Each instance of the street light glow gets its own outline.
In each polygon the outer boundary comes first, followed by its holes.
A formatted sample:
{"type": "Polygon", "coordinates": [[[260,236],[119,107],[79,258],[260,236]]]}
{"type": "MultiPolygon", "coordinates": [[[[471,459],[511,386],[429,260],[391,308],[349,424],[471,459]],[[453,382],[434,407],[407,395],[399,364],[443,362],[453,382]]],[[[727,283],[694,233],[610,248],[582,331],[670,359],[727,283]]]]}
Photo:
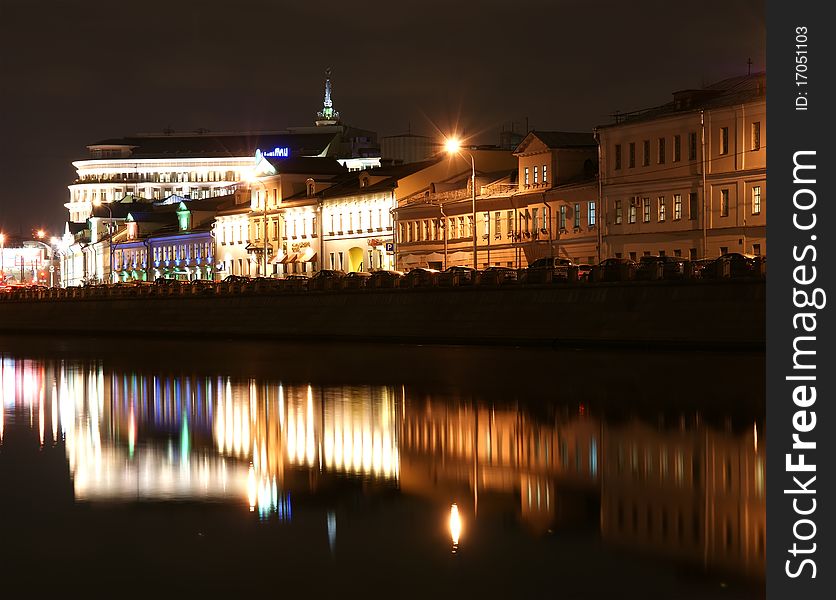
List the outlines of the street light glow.
{"type": "Polygon", "coordinates": [[[42,240],[45,236],[45,232],[43,229],[39,229],[36,233],[37,233],[37,237],[42,240]]]}
{"type": "Polygon", "coordinates": [[[461,151],[461,141],[457,138],[448,138],[445,142],[445,151],[451,154],[461,151]]]}

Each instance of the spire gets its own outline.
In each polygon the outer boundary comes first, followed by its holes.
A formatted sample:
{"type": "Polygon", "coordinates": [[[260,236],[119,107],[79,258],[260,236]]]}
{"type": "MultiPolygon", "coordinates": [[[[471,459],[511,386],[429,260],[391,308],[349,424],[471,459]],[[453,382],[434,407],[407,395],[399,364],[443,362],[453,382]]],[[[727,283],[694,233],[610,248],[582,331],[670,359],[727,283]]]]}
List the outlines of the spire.
{"type": "Polygon", "coordinates": [[[339,123],[339,113],[333,109],[333,103],[331,97],[331,83],[330,79],[331,75],[331,69],[329,66],[325,71],[326,80],[325,81],[325,92],[324,96],[323,109],[317,113],[316,125],[321,126],[334,125],[339,123]]]}

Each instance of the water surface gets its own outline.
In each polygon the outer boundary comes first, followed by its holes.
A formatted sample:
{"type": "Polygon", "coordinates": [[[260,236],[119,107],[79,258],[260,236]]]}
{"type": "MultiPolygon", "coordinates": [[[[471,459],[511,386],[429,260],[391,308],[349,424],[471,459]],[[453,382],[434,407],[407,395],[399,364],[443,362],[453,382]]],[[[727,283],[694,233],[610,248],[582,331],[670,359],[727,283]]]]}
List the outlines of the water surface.
{"type": "Polygon", "coordinates": [[[99,339],[0,338],[0,491],[2,586],[59,594],[81,590],[95,597],[168,595],[174,592],[208,596],[301,592],[315,598],[341,595],[374,597],[762,598],[765,545],[763,401],[763,356],[742,354],[660,353],[361,345],[273,344],[223,341],[200,343],[99,339]]]}

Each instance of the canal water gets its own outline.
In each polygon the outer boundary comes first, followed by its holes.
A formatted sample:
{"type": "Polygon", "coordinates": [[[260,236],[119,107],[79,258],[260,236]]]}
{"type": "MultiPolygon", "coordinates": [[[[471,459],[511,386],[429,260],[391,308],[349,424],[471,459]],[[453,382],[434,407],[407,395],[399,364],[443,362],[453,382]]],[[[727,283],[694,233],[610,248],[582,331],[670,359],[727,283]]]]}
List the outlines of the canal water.
{"type": "Polygon", "coordinates": [[[185,342],[91,338],[76,340],[0,337],[0,596],[15,589],[31,595],[107,597],[162,596],[247,597],[252,594],[304,593],[307,597],[604,598],[762,598],[765,554],[765,438],[763,432],[763,355],[737,354],[407,346],[246,343],[238,341],[185,342]]]}

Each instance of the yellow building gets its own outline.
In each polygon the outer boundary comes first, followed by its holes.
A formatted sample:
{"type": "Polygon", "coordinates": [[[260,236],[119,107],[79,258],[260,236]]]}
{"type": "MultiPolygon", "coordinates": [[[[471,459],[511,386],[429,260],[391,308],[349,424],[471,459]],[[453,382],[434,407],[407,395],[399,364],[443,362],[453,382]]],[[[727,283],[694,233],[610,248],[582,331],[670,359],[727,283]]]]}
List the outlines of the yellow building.
{"type": "MultiPolygon", "coordinates": [[[[501,163],[485,164],[478,159],[484,150],[463,150],[463,154],[473,153],[476,175],[475,222],[476,262],[479,269],[494,265],[521,268],[540,257],[561,256],[580,262],[598,262],[598,243],[596,205],[598,187],[595,178],[597,159],[596,143],[592,134],[532,131],[526,136],[513,153],[506,153],[510,160],[501,163]]],[[[472,174],[469,169],[444,179],[435,179],[430,184],[399,201],[397,239],[399,268],[428,267],[441,269],[459,265],[473,266],[474,227],[473,222],[474,204],[472,174]]]]}
{"type": "Polygon", "coordinates": [[[636,259],[643,254],[666,254],[690,258],[715,257],[726,252],[765,254],[766,150],[765,72],[724,80],[701,89],[675,92],[673,101],[661,106],[615,116],[616,123],[597,128],[602,158],[601,176],[603,255],[636,259]]]}

